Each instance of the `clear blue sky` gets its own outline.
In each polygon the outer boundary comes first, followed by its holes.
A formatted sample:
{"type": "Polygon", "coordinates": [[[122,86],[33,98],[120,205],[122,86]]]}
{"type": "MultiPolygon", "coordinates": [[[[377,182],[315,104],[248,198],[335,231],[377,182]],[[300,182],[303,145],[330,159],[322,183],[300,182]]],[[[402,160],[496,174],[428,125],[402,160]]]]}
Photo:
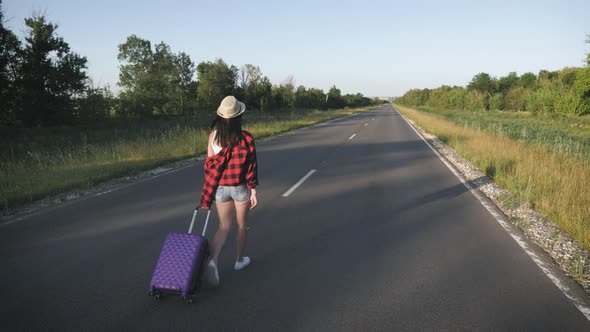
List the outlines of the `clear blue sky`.
{"type": "Polygon", "coordinates": [[[276,85],[292,74],[297,84],[327,90],[334,84],[345,93],[360,92],[367,96],[397,96],[412,88],[433,88],[443,85],[466,85],[476,73],[485,72],[498,77],[513,71],[538,73],[540,69],[555,70],[565,67],[583,66],[586,53],[590,52],[590,46],[584,43],[590,31],[590,1],[543,1],[453,1],[320,1],[220,1],[50,0],[1,0],[7,24],[20,38],[26,33],[23,20],[34,12],[44,14],[50,21],[59,25],[57,32],[74,51],[88,58],[88,72],[96,84],[109,84],[117,91],[118,71],[117,46],[133,33],[155,44],[162,41],[171,46],[173,52],[186,52],[196,64],[220,58],[233,65],[255,64],[276,85]]]}

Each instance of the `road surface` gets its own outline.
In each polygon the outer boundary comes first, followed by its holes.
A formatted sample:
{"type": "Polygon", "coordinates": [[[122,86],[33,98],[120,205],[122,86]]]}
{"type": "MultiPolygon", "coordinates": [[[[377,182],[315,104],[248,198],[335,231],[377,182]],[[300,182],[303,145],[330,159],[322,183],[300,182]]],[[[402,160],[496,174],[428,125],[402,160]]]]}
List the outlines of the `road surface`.
{"type": "MultiPolygon", "coordinates": [[[[3,331],[31,330],[202,331],[311,331],[494,330],[516,330],[589,331],[590,323],[579,309],[566,297],[390,105],[385,107],[292,132],[258,143],[259,177],[259,206],[251,212],[248,253],[253,263],[243,271],[234,271],[235,247],[233,232],[220,259],[221,287],[205,287],[191,306],[180,301],[178,297],[168,296],[159,301],[147,296],[148,283],[165,236],[170,232],[187,230],[202,184],[202,162],[104,194],[66,203],[17,222],[0,226],[2,237],[0,283],[3,297],[0,307],[3,331]],[[284,198],[285,193],[312,171],[316,170],[284,198]]],[[[213,213],[207,236],[211,237],[217,225],[217,215],[213,213]]],[[[199,232],[203,219],[195,228],[199,232]]]]}

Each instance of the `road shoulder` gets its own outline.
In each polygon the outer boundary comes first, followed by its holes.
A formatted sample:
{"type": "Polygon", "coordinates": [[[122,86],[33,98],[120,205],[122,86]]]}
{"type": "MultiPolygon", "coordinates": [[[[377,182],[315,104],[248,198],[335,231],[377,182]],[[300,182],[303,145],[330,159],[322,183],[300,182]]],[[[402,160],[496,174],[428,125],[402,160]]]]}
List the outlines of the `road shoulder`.
{"type": "MultiPolygon", "coordinates": [[[[550,257],[554,265],[584,290],[586,296],[590,295],[590,275],[576,272],[590,270],[590,258],[588,254],[579,243],[558,227],[550,222],[542,215],[533,209],[525,202],[520,201],[495,183],[482,172],[434,135],[426,132],[412,120],[404,117],[423,137],[467,182],[471,189],[482,194],[494,204],[506,217],[509,222],[520,230],[532,244],[538,247],[550,257]]],[[[587,304],[589,297],[584,300],[587,304]]]]}

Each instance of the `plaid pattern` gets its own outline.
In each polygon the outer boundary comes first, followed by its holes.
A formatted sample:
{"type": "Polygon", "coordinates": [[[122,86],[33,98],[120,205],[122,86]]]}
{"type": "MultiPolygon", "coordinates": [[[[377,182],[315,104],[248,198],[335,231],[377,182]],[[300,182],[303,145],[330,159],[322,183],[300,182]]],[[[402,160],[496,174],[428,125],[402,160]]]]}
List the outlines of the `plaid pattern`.
{"type": "Polygon", "coordinates": [[[212,205],[213,197],[219,185],[226,186],[236,186],[246,184],[249,189],[253,189],[258,185],[257,168],[257,162],[255,144],[253,136],[248,131],[242,131],[242,138],[239,144],[231,148],[225,147],[220,153],[206,158],[204,164],[204,169],[205,179],[201,196],[201,201],[200,206],[208,208],[212,205]]]}

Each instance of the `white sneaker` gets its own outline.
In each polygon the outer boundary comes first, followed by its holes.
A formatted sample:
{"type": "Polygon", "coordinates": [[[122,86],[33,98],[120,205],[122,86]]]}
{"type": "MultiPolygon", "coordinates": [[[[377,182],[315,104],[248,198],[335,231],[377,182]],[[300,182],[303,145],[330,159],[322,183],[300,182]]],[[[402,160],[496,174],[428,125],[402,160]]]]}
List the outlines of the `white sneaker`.
{"type": "Polygon", "coordinates": [[[246,267],[250,262],[250,258],[246,256],[244,256],[241,261],[236,261],[235,264],[234,269],[236,270],[240,270],[246,267]]]}
{"type": "Polygon", "coordinates": [[[208,283],[209,283],[214,286],[219,286],[220,282],[219,277],[217,266],[213,260],[210,260],[207,267],[206,272],[206,276],[208,283]]]}

